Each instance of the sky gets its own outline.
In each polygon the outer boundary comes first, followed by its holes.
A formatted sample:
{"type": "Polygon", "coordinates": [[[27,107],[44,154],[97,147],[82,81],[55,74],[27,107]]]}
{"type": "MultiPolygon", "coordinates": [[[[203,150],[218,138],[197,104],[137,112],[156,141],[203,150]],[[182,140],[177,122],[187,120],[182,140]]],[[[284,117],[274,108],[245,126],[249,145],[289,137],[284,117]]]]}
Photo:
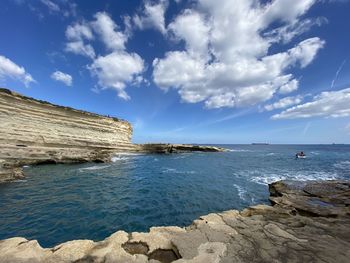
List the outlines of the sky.
{"type": "Polygon", "coordinates": [[[28,96],[62,105],[128,120],[134,127],[133,141],[137,143],[152,142],[235,144],[261,142],[284,144],[350,143],[350,1],[344,0],[107,0],[92,1],[80,0],[3,0],[0,12],[0,86],[28,96]]]}

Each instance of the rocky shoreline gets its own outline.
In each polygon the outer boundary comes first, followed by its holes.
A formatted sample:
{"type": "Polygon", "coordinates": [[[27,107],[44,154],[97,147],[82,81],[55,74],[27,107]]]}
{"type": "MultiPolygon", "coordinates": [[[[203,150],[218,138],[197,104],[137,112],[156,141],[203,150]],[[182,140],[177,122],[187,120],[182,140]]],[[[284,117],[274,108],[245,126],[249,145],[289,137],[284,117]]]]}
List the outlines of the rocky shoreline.
{"type": "Polygon", "coordinates": [[[30,241],[20,237],[12,238],[0,241],[0,263],[18,263],[27,262],[35,263],[46,262],[145,262],[174,262],[178,263],[217,262],[225,263],[236,262],[348,262],[350,255],[350,181],[314,181],[304,182],[280,181],[269,185],[271,206],[265,205],[252,206],[241,211],[233,210],[203,216],[196,220],[189,226],[184,228],[176,227],[152,227],[148,233],[127,233],[123,231],[119,231],[102,241],[96,242],[89,240],[76,240],[63,243],[52,248],[42,248],[36,240],[30,241]]]}
{"type": "Polygon", "coordinates": [[[218,152],[225,149],[211,146],[188,145],[180,144],[135,144],[131,143],[132,133],[132,126],[129,122],[113,117],[100,115],[84,111],[52,104],[47,102],[27,97],[9,90],[0,88],[0,183],[24,178],[22,166],[27,165],[51,163],[109,162],[115,153],[133,153],[137,152],[148,153],[170,153],[196,151],[218,152]]]}

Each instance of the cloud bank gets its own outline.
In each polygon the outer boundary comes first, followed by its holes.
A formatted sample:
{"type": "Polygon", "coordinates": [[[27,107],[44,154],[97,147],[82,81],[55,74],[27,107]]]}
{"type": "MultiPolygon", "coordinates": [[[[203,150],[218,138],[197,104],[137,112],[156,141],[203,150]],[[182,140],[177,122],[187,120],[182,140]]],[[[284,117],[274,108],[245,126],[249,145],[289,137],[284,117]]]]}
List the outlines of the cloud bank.
{"type": "Polygon", "coordinates": [[[346,88],[341,90],[328,92],[324,92],[314,97],[312,101],[292,107],[278,114],[272,116],[272,119],[294,119],[299,118],[322,117],[335,117],[333,118],[342,117],[346,117],[350,116],[350,88],[346,88]]]}
{"type": "Polygon", "coordinates": [[[163,58],[156,58],[153,62],[153,80],[162,90],[176,89],[184,102],[193,103],[203,102],[207,108],[235,107],[249,106],[269,100],[277,93],[286,94],[296,90],[298,86],[298,80],[289,72],[291,68],[303,68],[309,65],[315,58],[319,50],[325,45],[325,41],[317,37],[306,39],[297,44],[293,47],[278,53],[270,53],[270,46],[279,44],[282,46],[301,34],[307,29],[320,22],[309,19],[302,19],[303,15],[315,4],[316,0],[277,0],[263,4],[254,0],[198,0],[195,7],[185,10],[168,25],[167,30],[169,35],[185,44],[185,49],[168,51],[163,58]]]}

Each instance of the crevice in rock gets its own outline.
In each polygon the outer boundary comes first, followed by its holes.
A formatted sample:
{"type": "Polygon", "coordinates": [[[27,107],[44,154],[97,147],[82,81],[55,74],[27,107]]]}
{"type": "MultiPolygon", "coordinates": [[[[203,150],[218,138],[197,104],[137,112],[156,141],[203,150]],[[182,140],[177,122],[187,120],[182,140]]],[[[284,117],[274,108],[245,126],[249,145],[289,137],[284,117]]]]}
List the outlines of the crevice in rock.
{"type": "Polygon", "coordinates": [[[57,246],[53,248],[50,250],[54,253],[60,249],[61,249],[62,246],[58,246],[57,248],[57,246]]]}
{"type": "Polygon", "coordinates": [[[27,240],[25,241],[23,241],[17,244],[19,245],[16,246],[20,246],[20,245],[30,242],[27,240]]]}
{"type": "Polygon", "coordinates": [[[163,263],[170,263],[176,260],[181,258],[181,257],[176,249],[172,248],[174,249],[158,249],[149,254],[149,259],[152,259],[157,260],[163,263]]]}
{"type": "Polygon", "coordinates": [[[58,163],[54,160],[41,160],[43,161],[39,161],[35,164],[37,165],[41,165],[52,164],[56,164],[58,163]]]}
{"type": "Polygon", "coordinates": [[[147,243],[143,242],[129,242],[129,241],[123,244],[122,243],[122,248],[128,253],[132,255],[139,254],[147,255],[149,251],[149,247],[147,243]]]}
{"type": "Polygon", "coordinates": [[[88,256],[90,255],[86,256],[73,262],[74,263],[93,263],[97,262],[104,263],[105,261],[105,259],[102,260],[104,261],[98,260],[97,261],[97,257],[93,256],[88,256]]]}
{"type": "Polygon", "coordinates": [[[101,159],[96,159],[91,162],[96,163],[104,163],[106,162],[101,159]]]}

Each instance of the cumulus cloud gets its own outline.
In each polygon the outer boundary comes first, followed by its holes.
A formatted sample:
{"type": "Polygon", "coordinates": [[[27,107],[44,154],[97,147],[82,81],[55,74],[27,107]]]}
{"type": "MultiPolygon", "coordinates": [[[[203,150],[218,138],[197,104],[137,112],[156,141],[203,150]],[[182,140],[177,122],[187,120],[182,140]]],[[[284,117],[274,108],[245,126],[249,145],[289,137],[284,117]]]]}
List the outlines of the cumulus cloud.
{"type": "Polygon", "coordinates": [[[60,71],[56,71],[51,74],[51,78],[55,80],[63,83],[67,86],[72,86],[73,79],[72,76],[66,73],[64,73],[60,71]]]}
{"type": "Polygon", "coordinates": [[[9,59],[5,57],[0,55],[0,80],[5,80],[3,79],[10,78],[22,82],[27,88],[31,82],[35,82],[35,81],[30,74],[26,72],[26,70],[9,59]]]}
{"type": "Polygon", "coordinates": [[[276,93],[285,94],[294,91],[298,88],[298,80],[288,71],[294,67],[304,68],[314,60],[319,50],[325,45],[324,41],[317,37],[307,39],[297,44],[293,47],[278,53],[270,53],[270,45],[287,43],[294,37],[304,32],[303,25],[309,28],[316,22],[312,20],[301,20],[302,17],[317,0],[276,0],[262,4],[254,0],[223,0],[219,2],[211,0],[198,0],[198,4],[194,7],[186,10],[176,17],[169,25],[167,30],[177,38],[184,41],[186,49],[167,52],[163,58],[156,58],[153,62],[153,78],[155,83],[163,89],[173,88],[177,90],[183,101],[191,103],[204,102],[207,108],[234,107],[247,106],[263,102],[272,98],[276,93]]]}
{"type": "Polygon", "coordinates": [[[95,93],[99,91],[99,87],[102,89],[113,89],[117,91],[120,98],[127,100],[130,98],[125,90],[126,84],[137,85],[144,82],[142,75],[144,68],[144,61],[138,54],[127,51],[125,46],[130,35],[126,32],[129,30],[127,24],[124,33],[120,28],[106,12],[99,12],[94,15],[94,21],[77,23],[67,27],[66,34],[67,41],[65,50],[71,52],[85,56],[93,60],[87,67],[93,77],[97,77],[98,81],[98,86],[94,88],[95,93]],[[96,55],[94,49],[90,43],[96,39],[101,41],[106,48],[107,54],[103,55],[99,54],[96,55]]]}
{"type": "Polygon", "coordinates": [[[65,47],[65,51],[75,53],[73,54],[82,55],[91,58],[95,58],[95,52],[93,48],[90,44],[85,43],[86,39],[88,41],[94,39],[94,37],[91,29],[88,23],[83,22],[81,23],[76,23],[73,25],[68,26],[66,30],[66,37],[68,40],[65,47]]]}
{"type": "Polygon", "coordinates": [[[350,88],[349,88],[336,91],[324,92],[314,97],[312,101],[292,107],[277,114],[272,116],[272,119],[294,119],[299,118],[322,117],[345,117],[350,116],[350,88]]]}
{"type": "Polygon", "coordinates": [[[125,49],[125,44],[127,40],[127,36],[123,33],[119,31],[118,32],[118,27],[107,13],[103,12],[98,12],[95,16],[95,21],[91,23],[94,29],[100,36],[103,42],[109,50],[121,50],[125,49]]]}
{"type": "Polygon", "coordinates": [[[290,97],[286,97],[279,100],[274,103],[270,104],[264,106],[265,110],[270,111],[277,109],[287,108],[287,107],[301,103],[303,99],[303,97],[299,95],[299,96],[290,97]]]}
{"type": "Polygon", "coordinates": [[[94,60],[94,62],[88,67],[93,74],[98,77],[98,83],[103,89],[108,88],[112,88],[118,91],[118,96],[121,98],[126,100],[131,99],[125,91],[125,82],[131,82],[136,79],[139,74],[143,71],[144,66],[143,61],[140,56],[134,53],[129,54],[125,52],[114,52],[104,56],[100,56],[94,60]]]}
{"type": "Polygon", "coordinates": [[[155,3],[151,1],[145,1],[144,6],[140,14],[135,14],[133,17],[133,21],[136,27],[140,29],[153,28],[154,28],[158,30],[163,34],[167,33],[166,32],[165,19],[165,13],[168,6],[168,1],[166,0],[161,0],[156,3],[155,3]]]}

